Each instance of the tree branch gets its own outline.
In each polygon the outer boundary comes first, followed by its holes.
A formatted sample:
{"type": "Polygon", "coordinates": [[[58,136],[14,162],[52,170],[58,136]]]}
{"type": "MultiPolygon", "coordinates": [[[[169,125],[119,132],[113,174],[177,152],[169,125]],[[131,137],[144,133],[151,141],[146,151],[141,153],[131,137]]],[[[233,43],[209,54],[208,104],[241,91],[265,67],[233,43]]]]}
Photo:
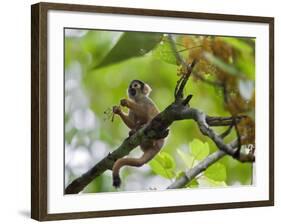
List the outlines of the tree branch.
{"type": "Polygon", "coordinates": [[[241,119],[248,117],[244,115],[238,115],[234,117],[236,118],[230,117],[224,117],[208,116],[207,114],[206,119],[206,120],[210,127],[211,126],[226,126],[233,125],[233,120],[234,118],[237,124],[238,123],[242,120],[241,119]]]}
{"type": "MultiPolygon", "coordinates": [[[[222,150],[218,150],[205,158],[205,159],[198,163],[196,166],[189,170],[185,172],[183,176],[178,179],[167,188],[168,189],[176,189],[185,187],[188,183],[192,181],[197,175],[203,172],[210,166],[215,163],[227,154],[223,151],[222,150]]],[[[237,144],[235,141],[234,143],[230,144],[231,149],[232,148],[235,148],[237,144]]]]}
{"type": "MultiPolygon", "coordinates": [[[[99,162],[88,171],[81,176],[74,180],[66,187],[65,192],[67,194],[73,194],[78,193],[84,189],[90,182],[107,170],[112,168],[113,165],[116,160],[127,155],[135,148],[142,143],[148,140],[164,138],[168,136],[168,128],[174,121],[191,119],[197,123],[199,128],[202,133],[212,139],[213,141],[220,150],[210,156],[208,160],[201,164],[201,168],[193,171],[185,176],[188,180],[195,175],[198,170],[205,168],[208,161],[211,162],[217,160],[226,154],[233,156],[236,154],[231,144],[225,144],[222,137],[216,134],[213,129],[209,128],[212,126],[229,126],[233,124],[233,117],[215,117],[209,116],[194,108],[190,108],[188,104],[192,96],[188,95],[185,99],[183,92],[189,78],[196,63],[195,59],[190,65],[185,62],[177,52],[171,36],[169,36],[172,48],[175,53],[177,58],[183,66],[185,66],[184,73],[179,80],[175,89],[175,101],[155,117],[152,121],[132,135],[125,139],[121,145],[112,153],[107,156],[99,162]]],[[[236,159],[242,162],[253,162],[255,159],[254,155],[248,155],[240,154],[236,159]]],[[[238,123],[244,116],[237,116],[235,122],[238,123]]]]}
{"type": "Polygon", "coordinates": [[[218,150],[204,159],[204,160],[199,163],[193,168],[185,172],[184,175],[177,180],[168,187],[167,189],[176,189],[185,187],[188,183],[189,183],[198,175],[204,171],[210,166],[226,155],[227,155],[224,151],[220,150],[218,150]]]}
{"type": "MultiPolygon", "coordinates": [[[[182,176],[169,186],[168,185],[167,189],[174,189],[183,188],[201,173],[203,172],[209,167],[215,163],[223,157],[227,155],[228,154],[221,150],[218,150],[205,158],[205,159],[200,162],[194,167],[191,169],[186,171],[183,176],[182,176]]],[[[240,153],[240,157],[239,161],[244,162],[253,161],[254,159],[253,154],[249,153],[249,154],[244,153],[240,153]]],[[[239,144],[237,140],[234,141],[228,145],[231,149],[233,154],[237,153],[237,148],[239,144]]],[[[225,137],[227,134],[228,130],[226,130],[226,133],[223,133],[225,137]]]]}

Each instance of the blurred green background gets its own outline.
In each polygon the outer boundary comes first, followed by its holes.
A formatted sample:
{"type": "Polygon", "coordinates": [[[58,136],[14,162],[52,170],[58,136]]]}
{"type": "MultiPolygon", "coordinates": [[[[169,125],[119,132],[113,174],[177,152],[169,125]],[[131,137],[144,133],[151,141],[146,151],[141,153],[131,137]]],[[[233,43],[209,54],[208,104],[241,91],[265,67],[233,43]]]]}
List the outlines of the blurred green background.
{"type": "MultiPolygon", "coordinates": [[[[111,107],[119,104],[120,99],[127,97],[126,89],[131,80],[138,79],[148,83],[152,88],[151,97],[161,111],[173,101],[173,94],[180,69],[175,58],[166,34],[135,32],[124,32],[70,29],[65,29],[64,43],[65,47],[65,186],[92,167],[110,152],[117,148],[128,135],[128,129],[117,116],[111,121],[111,107]]],[[[254,118],[255,87],[254,83],[255,73],[255,40],[251,38],[220,37],[187,35],[172,35],[180,54],[188,62],[195,58],[200,60],[196,67],[197,76],[190,79],[185,90],[187,94],[194,94],[189,106],[200,109],[209,115],[218,116],[229,116],[242,113],[247,114],[252,122],[244,122],[244,126],[239,127],[243,134],[246,129],[253,128],[254,118]],[[227,93],[227,100],[223,88],[209,83],[219,83],[226,87],[227,93]]],[[[122,185],[120,191],[153,190],[164,189],[185,171],[191,168],[217,149],[212,142],[201,134],[195,122],[190,120],[175,122],[170,128],[170,133],[160,154],[148,164],[140,168],[124,167],[121,171],[122,185]]],[[[244,164],[226,156],[199,176],[185,187],[189,188],[233,186],[240,185],[248,185],[253,183],[253,165],[249,163],[244,164]]],[[[111,171],[107,171],[85,188],[83,192],[106,192],[117,191],[112,186],[111,171]]],[[[133,157],[137,157],[142,154],[138,147],[129,154],[133,157]]],[[[227,138],[228,142],[236,138],[234,130],[227,138]]],[[[214,130],[221,132],[227,128],[221,127],[214,130]]],[[[249,140],[244,144],[254,144],[254,139],[249,140]]],[[[243,150],[247,150],[247,146],[243,146],[243,150]]]]}

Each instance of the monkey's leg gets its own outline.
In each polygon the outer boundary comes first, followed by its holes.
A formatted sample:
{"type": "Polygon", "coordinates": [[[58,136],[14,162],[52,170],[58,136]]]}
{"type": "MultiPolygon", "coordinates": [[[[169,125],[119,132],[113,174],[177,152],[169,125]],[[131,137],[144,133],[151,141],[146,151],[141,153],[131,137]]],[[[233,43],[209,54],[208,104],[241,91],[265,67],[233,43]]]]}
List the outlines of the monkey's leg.
{"type": "Polygon", "coordinates": [[[125,115],[122,111],[120,115],[119,113],[119,115],[123,121],[128,127],[128,128],[133,129],[135,128],[135,124],[133,120],[126,114],[125,115]]]}
{"type": "Polygon", "coordinates": [[[158,152],[158,150],[154,149],[146,149],[146,150],[140,158],[121,158],[117,160],[114,164],[112,171],[113,171],[113,186],[116,188],[120,187],[121,183],[121,180],[119,174],[120,169],[124,166],[132,166],[139,167],[143,165],[152,159],[158,152]]]}

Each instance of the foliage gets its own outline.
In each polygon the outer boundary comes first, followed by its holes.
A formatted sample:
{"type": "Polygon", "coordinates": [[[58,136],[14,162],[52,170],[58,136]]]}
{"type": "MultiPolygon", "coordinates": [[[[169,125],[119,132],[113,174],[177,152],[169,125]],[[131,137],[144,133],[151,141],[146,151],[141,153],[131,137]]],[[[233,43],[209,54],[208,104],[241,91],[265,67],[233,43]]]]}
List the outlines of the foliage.
{"type": "MultiPolygon", "coordinates": [[[[187,153],[182,151],[183,150],[178,150],[177,152],[184,164],[186,170],[193,168],[198,162],[204,160],[209,154],[209,145],[207,142],[203,142],[198,139],[194,139],[189,145],[189,150],[187,153]]],[[[213,186],[213,185],[220,186],[220,185],[224,186],[227,179],[226,167],[221,163],[217,162],[211,166],[203,173],[198,177],[188,184],[187,183],[187,187],[195,188],[199,186],[200,181],[204,180],[204,185],[208,185],[213,186]]],[[[175,160],[167,153],[162,152],[152,160],[149,164],[153,172],[165,178],[170,179],[174,177],[179,178],[182,174],[181,169],[177,169],[175,160]],[[178,175],[175,176],[176,172],[178,175]]]]}
{"type": "MultiPolygon", "coordinates": [[[[173,101],[173,92],[177,81],[180,68],[166,34],[155,33],[78,30],[66,29],[65,34],[65,149],[66,185],[72,180],[86,171],[119,145],[128,135],[128,130],[117,117],[112,119],[111,107],[119,104],[120,99],[126,97],[127,84],[133,79],[139,79],[148,83],[152,88],[151,98],[155,101],[161,111],[173,101]]],[[[239,133],[244,136],[242,144],[254,144],[255,134],[255,40],[250,38],[188,35],[173,35],[177,49],[186,61],[190,62],[194,59],[198,60],[194,73],[188,83],[187,89],[188,93],[193,95],[190,105],[203,111],[208,114],[218,116],[228,116],[242,114],[248,115],[238,126],[239,133]]],[[[124,167],[120,173],[124,181],[121,190],[164,189],[173,181],[178,178],[217,149],[211,140],[201,134],[196,125],[190,121],[181,121],[172,125],[169,135],[162,150],[149,164],[139,168],[124,167]]],[[[243,164],[228,156],[213,165],[185,186],[189,188],[211,187],[252,184],[252,164],[243,164]]],[[[88,186],[84,192],[99,192],[116,191],[112,186],[111,172],[107,171],[88,186]]],[[[232,141],[237,135],[232,131],[225,141],[232,141]]],[[[135,157],[140,156],[140,150],[134,150],[130,156],[135,157]]],[[[217,128],[216,131],[223,132],[226,128],[217,128]]]]}
{"type": "Polygon", "coordinates": [[[149,164],[153,172],[165,178],[171,179],[172,178],[175,176],[175,169],[176,165],[175,161],[171,155],[165,152],[160,152],[149,164]]]}
{"type": "Polygon", "coordinates": [[[133,57],[141,56],[145,54],[155,47],[155,46],[161,39],[161,34],[148,33],[144,33],[141,35],[137,34],[139,33],[131,32],[132,33],[127,32],[123,33],[118,41],[115,45],[101,62],[101,63],[96,66],[95,69],[110,65],[111,64],[123,61],[129,59],[133,57]],[[123,50],[127,48],[131,50],[124,50],[126,51],[123,50]]]}

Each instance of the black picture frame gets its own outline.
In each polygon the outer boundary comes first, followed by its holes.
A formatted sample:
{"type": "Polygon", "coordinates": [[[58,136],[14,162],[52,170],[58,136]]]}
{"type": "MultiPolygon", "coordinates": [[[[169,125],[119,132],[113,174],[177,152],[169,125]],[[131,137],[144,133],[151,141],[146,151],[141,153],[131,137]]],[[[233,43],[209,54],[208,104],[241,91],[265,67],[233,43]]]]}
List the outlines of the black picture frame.
{"type": "Polygon", "coordinates": [[[101,6],[80,5],[68,4],[46,3],[39,3],[31,6],[31,26],[32,30],[31,35],[32,42],[31,49],[31,56],[32,60],[31,69],[31,89],[32,87],[31,96],[31,121],[32,144],[31,151],[32,159],[31,168],[31,187],[31,217],[39,221],[68,219],[74,219],[99,217],[133,215],[191,211],[249,207],[270,206],[274,206],[274,18],[270,17],[230,15],[195,12],[172,11],[130,8],[107,7],[101,6]],[[48,92],[47,79],[47,53],[48,43],[47,27],[48,25],[47,14],[49,10],[57,10],[77,12],[93,12],[115,14],[123,14],[143,16],[154,16],[170,18],[190,18],[210,20],[236,21],[243,22],[263,23],[269,25],[269,75],[270,102],[269,111],[270,116],[269,125],[269,137],[270,141],[269,150],[269,200],[259,201],[224,203],[196,205],[177,206],[153,208],[143,208],[122,210],[94,211],[70,213],[48,214],[47,170],[48,138],[47,132],[48,122],[47,116],[48,108],[47,90],[48,92]]]}

